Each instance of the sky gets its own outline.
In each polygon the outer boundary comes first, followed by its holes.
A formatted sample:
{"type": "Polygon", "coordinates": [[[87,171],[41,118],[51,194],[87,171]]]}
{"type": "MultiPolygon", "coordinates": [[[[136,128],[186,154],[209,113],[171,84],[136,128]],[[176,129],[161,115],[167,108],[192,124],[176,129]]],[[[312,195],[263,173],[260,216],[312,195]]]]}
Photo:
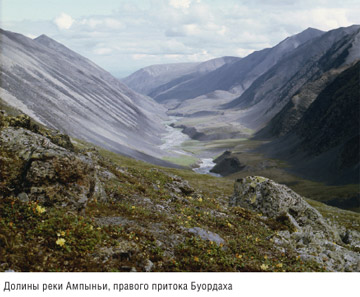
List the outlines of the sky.
{"type": "Polygon", "coordinates": [[[360,0],[354,0],[198,0],[0,0],[0,28],[23,34],[31,38],[45,34],[91,60],[117,77],[124,77],[143,67],[156,64],[187,62],[199,62],[222,56],[234,56],[243,57],[254,51],[273,46],[287,37],[298,33],[310,27],[326,31],[337,28],[360,23],[360,0]]]}

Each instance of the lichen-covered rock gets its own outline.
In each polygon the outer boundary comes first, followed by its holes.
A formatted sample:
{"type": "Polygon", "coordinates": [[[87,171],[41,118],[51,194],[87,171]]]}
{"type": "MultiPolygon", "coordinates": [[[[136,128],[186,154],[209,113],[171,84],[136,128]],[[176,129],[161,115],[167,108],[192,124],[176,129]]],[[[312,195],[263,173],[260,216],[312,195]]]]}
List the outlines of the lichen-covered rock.
{"type": "Polygon", "coordinates": [[[178,176],[174,175],[170,175],[172,181],[171,183],[167,183],[166,186],[169,190],[175,194],[186,195],[190,195],[196,192],[195,191],[189,184],[188,181],[184,180],[178,176]]]}
{"type": "Polygon", "coordinates": [[[234,189],[234,194],[230,200],[230,206],[239,206],[259,212],[271,218],[274,218],[287,224],[292,231],[311,227],[312,232],[318,232],[323,235],[328,239],[334,241],[340,241],[340,237],[336,230],[326,223],[321,214],[307,203],[302,197],[287,187],[283,185],[278,184],[271,180],[263,177],[255,176],[250,176],[236,181],[234,189]]]}
{"type": "Polygon", "coordinates": [[[16,196],[21,194],[22,198],[26,194],[30,200],[36,201],[40,201],[46,205],[53,205],[70,206],[77,209],[82,209],[85,205],[87,201],[94,193],[94,189],[96,182],[96,175],[93,161],[85,156],[77,154],[55,144],[48,138],[20,127],[8,127],[1,129],[0,134],[1,154],[2,156],[0,164],[2,168],[6,169],[8,176],[3,176],[4,180],[10,181],[6,189],[8,193],[12,192],[16,196]]]}
{"type": "Polygon", "coordinates": [[[234,194],[230,199],[230,206],[240,206],[263,214],[287,226],[288,230],[278,232],[270,239],[285,252],[287,246],[298,252],[304,261],[313,260],[319,263],[325,267],[330,271],[360,271],[360,254],[352,249],[344,247],[344,244],[349,244],[356,231],[347,231],[344,235],[340,237],[340,230],[327,223],[321,214],[307,203],[302,197],[290,189],[283,185],[278,184],[271,180],[263,177],[255,176],[250,176],[245,178],[237,180],[234,189],[234,194]]]}
{"type": "Polygon", "coordinates": [[[45,137],[53,143],[66,149],[74,152],[74,147],[71,141],[69,136],[58,131],[49,129],[44,127],[41,127],[31,119],[28,115],[22,114],[15,116],[8,116],[5,111],[0,110],[0,127],[6,127],[23,128],[30,131],[41,135],[45,137]]]}

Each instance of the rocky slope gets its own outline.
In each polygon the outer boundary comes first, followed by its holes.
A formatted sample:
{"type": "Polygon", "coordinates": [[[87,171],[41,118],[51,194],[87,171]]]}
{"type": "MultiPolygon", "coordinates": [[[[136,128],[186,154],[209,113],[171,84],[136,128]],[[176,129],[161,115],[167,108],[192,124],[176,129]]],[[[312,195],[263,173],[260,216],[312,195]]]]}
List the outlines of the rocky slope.
{"type": "Polygon", "coordinates": [[[293,129],[300,120],[308,108],[324,88],[328,85],[343,71],[352,66],[351,64],[336,69],[332,69],[326,72],[317,80],[306,83],[290,100],[284,107],[264,128],[257,132],[255,137],[258,139],[271,138],[283,136],[293,130],[293,129]]]}
{"type": "Polygon", "coordinates": [[[114,151],[143,160],[163,164],[161,160],[157,160],[153,157],[161,157],[162,153],[157,147],[161,144],[160,134],[164,132],[164,128],[161,124],[161,119],[165,117],[165,109],[159,105],[150,98],[134,92],[108,73],[87,59],[74,52],[57,42],[44,35],[33,40],[19,34],[1,30],[0,34],[1,44],[1,96],[7,103],[20,109],[50,127],[60,129],[72,136],[80,138],[114,151]]]}
{"type": "MultiPolygon", "coordinates": [[[[275,234],[271,239],[278,245],[289,244],[299,253],[302,259],[311,259],[326,266],[328,270],[333,270],[358,271],[360,270],[360,253],[342,247],[340,243],[345,241],[349,243],[348,239],[351,231],[346,231],[341,234],[341,229],[335,227],[328,223],[318,211],[312,207],[300,196],[285,186],[276,183],[266,178],[260,177],[247,177],[236,182],[234,195],[230,201],[230,205],[238,205],[261,213],[278,221],[282,222],[288,226],[289,230],[281,231],[275,234]]],[[[352,243],[355,248],[359,245],[360,234],[356,232],[356,238],[352,238],[352,243]]]]}
{"type": "Polygon", "coordinates": [[[273,156],[279,156],[292,162],[294,166],[294,171],[311,178],[325,181],[336,184],[353,183],[358,183],[360,179],[359,172],[359,134],[360,136],[359,128],[360,124],[359,119],[360,101],[359,103],[360,83],[359,79],[360,65],[358,61],[356,64],[340,73],[336,78],[323,89],[298,122],[290,132],[284,136],[262,147],[262,149],[273,156]]]}
{"type": "Polygon", "coordinates": [[[39,125],[25,115],[8,114],[2,111],[0,115],[0,215],[0,271],[9,271],[317,271],[334,270],[359,271],[359,232],[360,218],[357,214],[317,205],[326,218],[306,203],[302,198],[285,187],[260,177],[250,177],[236,183],[233,197],[231,182],[210,176],[200,175],[190,171],[162,168],[123,157],[104,150],[99,150],[85,143],[74,142],[67,136],[39,125]],[[250,203],[246,205],[239,201],[247,201],[250,196],[250,203]]]}

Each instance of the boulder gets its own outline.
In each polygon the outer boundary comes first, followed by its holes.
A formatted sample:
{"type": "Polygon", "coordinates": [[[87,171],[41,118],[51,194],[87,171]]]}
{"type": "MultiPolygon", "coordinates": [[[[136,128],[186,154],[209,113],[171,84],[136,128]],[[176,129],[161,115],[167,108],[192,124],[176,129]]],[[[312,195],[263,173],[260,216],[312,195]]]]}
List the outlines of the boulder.
{"type": "Polygon", "coordinates": [[[352,242],[355,232],[349,231],[340,237],[340,231],[334,226],[330,225],[317,210],[312,207],[299,195],[287,187],[279,184],[267,178],[256,176],[250,176],[236,181],[234,188],[234,193],[229,202],[230,206],[240,206],[262,214],[270,218],[274,219],[288,227],[288,230],[279,231],[274,234],[271,239],[282,251],[289,247],[297,252],[304,261],[311,260],[318,262],[330,271],[359,271],[360,267],[360,254],[352,249],[344,248],[344,243],[348,244],[352,242]]]}
{"type": "Polygon", "coordinates": [[[281,185],[267,178],[256,176],[250,176],[236,181],[234,188],[234,194],[230,199],[230,206],[240,206],[260,213],[268,217],[273,218],[287,225],[291,231],[302,231],[306,229],[324,236],[328,239],[334,241],[340,241],[340,237],[337,231],[325,221],[321,214],[316,209],[312,207],[299,195],[284,185],[281,185]]]}
{"type": "Polygon", "coordinates": [[[169,175],[172,180],[172,182],[165,185],[169,190],[175,194],[183,195],[187,196],[195,193],[195,191],[189,184],[187,180],[185,180],[178,176],[174,175],[169,175]]]}

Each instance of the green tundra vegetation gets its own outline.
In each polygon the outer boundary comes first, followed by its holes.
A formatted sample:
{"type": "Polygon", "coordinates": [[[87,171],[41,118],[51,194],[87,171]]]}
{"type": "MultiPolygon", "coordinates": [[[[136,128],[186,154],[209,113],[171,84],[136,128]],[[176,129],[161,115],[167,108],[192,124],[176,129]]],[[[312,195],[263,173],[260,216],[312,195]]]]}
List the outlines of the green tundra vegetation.
{"type": "MultiPolygon", "coordinates": [[[[278,232],[292,229],[286,221],[276,220],[238,206],[229,207],[229,197],[233,194],[234,180],[198,174],[189,169],[173,169],[156,166],[119,155],[94,146],[78,139],[72,139],[58,132],[49,129],[5,106],[1,106],[0,125],[0,271],[12,270],[19,271],[244,271],[326,271],[325,267],[313,261],[304,261],[293,249],[280,250],[271,239],[278,232]],[[208,239],[193,230],[208,231],[208,239]]],[[[360,218],[358,214],[327,206],[319,202],[308,201],[326,217],[354,230],[360,231],[360,218]]]]}

